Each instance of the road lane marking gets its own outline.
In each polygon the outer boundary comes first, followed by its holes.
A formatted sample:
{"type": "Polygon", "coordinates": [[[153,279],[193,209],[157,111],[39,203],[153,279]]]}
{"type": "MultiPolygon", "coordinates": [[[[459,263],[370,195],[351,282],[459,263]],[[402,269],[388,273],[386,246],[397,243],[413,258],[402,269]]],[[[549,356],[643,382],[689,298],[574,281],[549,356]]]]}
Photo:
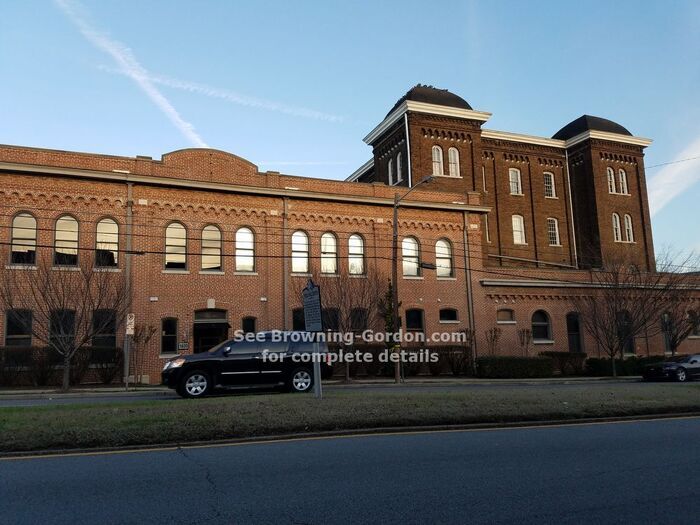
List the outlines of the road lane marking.
{"type": "Polygon", "coordinates": [[[174,452],[180,449],[194,449],[217,448],[257,445],[267,445],[296,442],[346,439],[391,436],[405,436],[426,434],[487,432],[500,431],[525,430],[621,424],[700,419],[699,415],[691,416],[675,416],[609,421],[570,422],[550,424],[544,423],[506,426],[500,427],[414,430],[409,431],[391,430],[384,432],[373,432],[339,435],[275,438],[233,442],[192,444],[179,446],[175,445],[168,445],[159,447],[118,450],[89,451],[39,454],[22,456],[0,457],[0,461],[12,461],[77,457],[101,456],[131,454],[139,454],[153,452],[174,452]]]}

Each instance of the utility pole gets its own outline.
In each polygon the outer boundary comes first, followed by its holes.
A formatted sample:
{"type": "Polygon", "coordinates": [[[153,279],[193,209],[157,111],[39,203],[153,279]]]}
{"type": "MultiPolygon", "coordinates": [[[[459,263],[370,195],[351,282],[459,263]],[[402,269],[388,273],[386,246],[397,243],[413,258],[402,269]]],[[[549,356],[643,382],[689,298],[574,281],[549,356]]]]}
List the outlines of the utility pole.
{"type": "MultiPolygon", "coordinates": [[[[398,211],[400,202],[416,188],[422,184],[428,183],[433,180],[433,176],[428,176],[416,184],[401,196],[396,192],[394,196],[392,228],[392,299],[394,327],[395,334],[400,326],[398,292],[398,211]]],[[[395,364],[395,383],[401,383],[402,379],[400,353],[395,364]]],[[[397,343],[393,341],[393,348],[396,352],[397,346],[400,352],[400,342],[397,343]]],[[[434,266],[426,265],[425,267],[434,269],[434,266]]]]}

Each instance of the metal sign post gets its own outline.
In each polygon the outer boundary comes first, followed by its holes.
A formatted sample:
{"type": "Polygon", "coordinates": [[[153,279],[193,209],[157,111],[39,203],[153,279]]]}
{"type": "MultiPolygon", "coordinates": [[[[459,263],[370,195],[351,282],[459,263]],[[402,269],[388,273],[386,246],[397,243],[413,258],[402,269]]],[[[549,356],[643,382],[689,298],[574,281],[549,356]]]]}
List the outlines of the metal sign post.
{"type": "Polygon", "coordinates": [[[314,283],[310,278],[302,293],[305,321],[305,330],[316,334],[314,338],[313,359],[313,376],[314,394],[317,399],[322,399],[322,390],[320,360],[320,346],[317,334],[321,333],[323,329],[322,322],[322,313],[320,293],[320,287],[314,283]]]}
{"type": "Polygon", "coordinates": [[[126,326],[124,344],[124,378],[125,390],[128,390],[129,386],[129,372],[130,370],[129,363],[130,345],[132,337],[135,333],[135,313],[128,313],[126,317],[126,326]]]}

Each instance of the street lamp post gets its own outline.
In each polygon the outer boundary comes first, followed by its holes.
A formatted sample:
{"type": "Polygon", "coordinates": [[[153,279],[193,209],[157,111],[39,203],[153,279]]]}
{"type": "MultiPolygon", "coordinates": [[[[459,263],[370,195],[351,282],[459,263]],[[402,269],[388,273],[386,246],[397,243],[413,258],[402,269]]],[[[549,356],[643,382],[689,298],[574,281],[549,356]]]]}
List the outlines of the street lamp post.
{"type": "MultiPolygon", "coordinates": [[[[395,192],[393,205],[392,238],[392,297],[394,332],[396,332],[400,324],[398,294],[398,211],[400,202],[414,190],[421,185],[431,181],[434,177],[430,176],[422,180],[411,188],[401,196],[395,192]]],[[[399,354],[395,363],[395,383],[401,383],[401,363],[399,354]]],[[[394,349],[396,349],[396,344],[394,341],[394,349]]]]}

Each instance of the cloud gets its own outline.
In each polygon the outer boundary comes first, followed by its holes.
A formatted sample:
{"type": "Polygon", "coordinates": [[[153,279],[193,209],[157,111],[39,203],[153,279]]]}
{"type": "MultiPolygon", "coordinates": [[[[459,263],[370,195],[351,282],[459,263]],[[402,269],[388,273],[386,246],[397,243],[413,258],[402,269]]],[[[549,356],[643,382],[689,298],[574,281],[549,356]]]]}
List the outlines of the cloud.
{"type": "MultiPolygon", "coordinates": [[[[299,106],[292,106],[277,102],[249,96],[227,89],[215,87],[209,85],[178,79],[164,75],[150,74],[148,78],[152,83],[168,87],[223,100],[238,105],[283,113],[293,116],[331,122],[342,122],[344,117],[315,110],[299,106]]],[[[100,66],[102,70],[114,73],[124,74],[124,72],[111,68],[100,66]]]]}
{"type": "Polygon", "coordinates": [[[78,2],[71,0],[54,0],[56,4],[77,27],[81,33],[92,45],[110,55],[117,65],[119,72],[132,79],[137,85],[165,115],[171,122],[193,145],[204,148],[209,147],[195,130],[193,125],[183,119],[167,98],[162,94],[151,79],[149,72],[139,63],[131,49],[122,43],[110,38],[105,34],[94,29],[88,21],[88,17],[84,9],[78,2]]]}
{"type": "MultiPolygon", "coordinates": [[[[649,180],[648,189],[649,194],[650,212],[653,217],[675,198],[700,181],[700,169],[698,165],[700,161],[696,160],[685,162],[678,162],[664,166],[659,173],[649,180]]],[[[697,156],[700,151],[700,135],[676,156],[676,160],[686,159],[692,157],[697,156]]]]}

